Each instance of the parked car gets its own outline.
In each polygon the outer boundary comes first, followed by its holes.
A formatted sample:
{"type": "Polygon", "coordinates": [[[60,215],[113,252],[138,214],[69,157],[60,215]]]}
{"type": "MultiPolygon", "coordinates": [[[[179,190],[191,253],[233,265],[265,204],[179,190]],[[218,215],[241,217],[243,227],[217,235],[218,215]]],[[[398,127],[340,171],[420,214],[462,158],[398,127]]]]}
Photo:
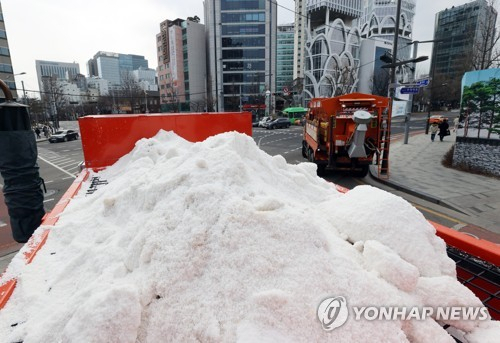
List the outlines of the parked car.
{"type": "Polygon", "coordinates": [[[276,119],[271,121],[265,124],[265,128],[268,129],[287,128],[289,128],[291,124],[288,118],[278,118],[276,119]]]}
{"type": "Polygon", "coordinates": [[[50,143],[61,142],[65,142],[71,140],[75,140],[79,138],[79,133],[73,130],[60,130],[58,131],[57,131],[48,139],[50,143]]]}
{"type": "Polygon", "coordinates": [[[272,121],[272,117],[268,116],[266,116],[262,118],[259,122],[258,126],[261,127],[266,127],[263,125],[269,122],[272,121]]]}

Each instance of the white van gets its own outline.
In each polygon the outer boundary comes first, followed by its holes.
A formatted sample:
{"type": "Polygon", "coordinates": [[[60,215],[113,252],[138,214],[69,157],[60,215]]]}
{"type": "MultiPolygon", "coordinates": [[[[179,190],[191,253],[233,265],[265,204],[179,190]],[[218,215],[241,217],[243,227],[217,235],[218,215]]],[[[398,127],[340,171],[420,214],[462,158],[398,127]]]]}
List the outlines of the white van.
{"type": "Polygon", "coordinates": [[[274,119],[270,116],[266,116],[262,118],[259,122],[258,126],[260,127],[264,127],[264,124],[274,119]]]}

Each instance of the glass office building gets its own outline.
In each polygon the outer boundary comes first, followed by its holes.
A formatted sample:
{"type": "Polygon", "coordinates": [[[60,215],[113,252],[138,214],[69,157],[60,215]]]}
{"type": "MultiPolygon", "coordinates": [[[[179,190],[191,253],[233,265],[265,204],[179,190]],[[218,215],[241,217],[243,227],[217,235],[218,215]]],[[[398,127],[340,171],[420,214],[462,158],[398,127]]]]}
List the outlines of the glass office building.
{"type": "MultiPolygon", "coordinates": [[[[11,91],[14,98],[17,98],[17,89],[14,77],[14,70],[13,70],[8,41],[4,20],[2,8],[0,2],[0,78],[4,81],[11,91]]],[[[0,99],[4,99],[3,91],[0,99]]]]}
{"type": "Polygon", "coordinates": [[[436,14],[436,19],[434,39],[442,42],[433,45],[432,60],[430,74],[434,84],[431,96],[434,107],[445,105],[458,106],[460,101],[461,85],[462,77],[466,71],[486,69],[490,66],[486,64],[481,65],[481,61],[489,61],[494,41],[497,13],[495,9],[484,0],[478,0],[459,6],[455,6],[446,9],[436,14]],[[447,87],[439,87],[445,83],[447,87]]]}
{"type": "Polygon", "coordinates": [[[293,24],[289,24],[287,25],[279,25],[277,35],[277,57],[276,93],[282,93],[286,90],[291,91],[293,81],[294,63],[294,39],[295,33],[293,24]]]}
{"type": "Polygon", "coordinates": [[[209,98],[209,103],[213,104],[213,111],[238,111],[246,104],[257,104],[261,103],[272,104],[272,98],[265,98],[266,92],[271,93],[276,92],[276,47],[277,7],[276,2],[264,0],[214,0],[205,2],[205,21],[207,36],[208,72],[207,81],[209,98]]]}

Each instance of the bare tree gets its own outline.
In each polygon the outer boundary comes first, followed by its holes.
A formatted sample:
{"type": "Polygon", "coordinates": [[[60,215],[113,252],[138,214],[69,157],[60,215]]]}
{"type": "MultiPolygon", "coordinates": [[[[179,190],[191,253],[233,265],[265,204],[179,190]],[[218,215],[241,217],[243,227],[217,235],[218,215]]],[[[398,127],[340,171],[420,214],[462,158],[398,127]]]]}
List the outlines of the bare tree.
{"type": "Polygon", "coordinates": [[[139,84],[133,76],[131,72],[127,71],[123,71],[121,74],[121,80],[122,100],[130,105],[130,109],[132,113],[134,113],[139,110],[140,99],[145,95],[139,84]]]}
{"type": "Polygon", "coordinates": [[[190,103],[190,110],[196,112],[202,112],[206,111],[207,105],[207,98],[200,100],[194,100],[196,101],[191,100],[190,103]]]}
{"type": "Polygon", "coordinates": [[[190,21],[197,23],[201,22],[200,21],[200,18],[196,15],[193,17],[187,17],[187,20],[190,21]]]}
{"type": "Polygon", "coordinates": [[[59,115],[63,110],[66,100],[61,84],[59,83],[56,75],[52,76],[42,76],[42,82],[43,90],[41,96],[46,109],[47,109],[47,113],[50,113],[50,117],[52,120],[55,128],[59,128],[59,115]]]}
{"type": "Polygon", "coordinates": [[[387,70],[383,69],[380,69],[373,72],[375,73],[372,76],[371,80],[370,80],[372,84],[372,94],[382,96],[387,96],[388,92],[388,89],[390,81],[390,74],[387,70]]]}
{"type": "MultiPolygon", "coordinates": [[[[470,31],[472,35],[476,35],[472,51],[471,58],[472,70],[482,70],[494,67],[498,67],[500,63],[500,50],[497,44],[500,38],[500,34],[496,23],[497,19],[497,12],[495,11],[486,10],[485,15],[477,17],[479,21],[478,26],[479,30],[475,31],[471,27],[470,31]]],[[[488,0],[488,5],[495,9],[497,4],[497,0],[488,0]]]]}

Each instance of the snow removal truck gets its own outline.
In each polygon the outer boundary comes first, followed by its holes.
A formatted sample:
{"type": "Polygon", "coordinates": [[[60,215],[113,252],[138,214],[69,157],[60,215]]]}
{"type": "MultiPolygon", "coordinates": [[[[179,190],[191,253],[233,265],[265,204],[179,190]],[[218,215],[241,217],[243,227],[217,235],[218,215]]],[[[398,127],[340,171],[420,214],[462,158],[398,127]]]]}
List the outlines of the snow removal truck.
{"type": "Polygon", "coordinates": [[[390,140],[390,127],[391,115],[389,98],[375,95],[358,93],[352,93],[330,98],[313,98],[310,102],[303,133],[302,150],[302,155],[310,161],[317,164],[319,175],[328,170],[345,170],[356,176],[366,176],[375,156],[375,162],[379,167],[379,174],[388,174],[388,156],[390,140]]]}

